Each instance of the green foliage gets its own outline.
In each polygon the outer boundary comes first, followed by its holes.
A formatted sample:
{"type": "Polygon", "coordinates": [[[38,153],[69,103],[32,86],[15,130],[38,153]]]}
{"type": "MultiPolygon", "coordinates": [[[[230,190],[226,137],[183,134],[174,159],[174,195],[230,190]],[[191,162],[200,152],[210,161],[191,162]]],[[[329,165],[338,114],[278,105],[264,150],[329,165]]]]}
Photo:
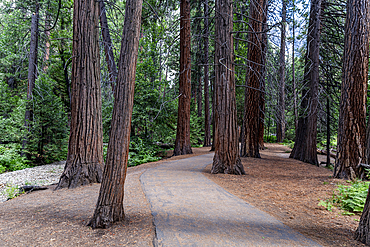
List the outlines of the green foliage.
{"type": "Polygon", "coordinates": [[[283,141],[283,145],[287,146],[292,149],[293,149],[294,145],[295,142],[293,141],[288,139],[284,139],[283,141]]]}
{"type": "Polygon", "coordinates": [[[28,136],[29,142],[27,147],[27,151],[31,160],[36,163],[50,163],[66,159],[67,153],[69,132],[68,129],[68,120],[63,103],[59,97],[52,92],[56,83],[45,74],[43,74],[37,79],[32,103],[33,105],[33,117],[32,128],[28,136]]]}
{"type": "Polygon", "coordinates": [[[330,211],[333,205],[334,205],[339,207],[345,211],[344,214],[351,215],[355,213],[360,213],[363,211],[367,195],[370,182],[366,182],[359,180],[349,181],[350,185],[346,185],[338,184],[336,189],[333,193],[332,198],[325,200],[326,201],[321,200],[319,203],[320,206],[324,206],[330,211]]]}
{"type": "Polygon", "coordinates": [[[146,163],[151,162],[157,161],[161,159],[160,157],[156,156],[159,151],[159,147],[156,145],[144,142],[140,137],[135,137],[131,140],[130,144],[130,148],[128,166],[135,166],[146,163]]]}
{"type": "Polygon", "coordinates": [[[6,171],[14,171],[24,169],[29,167],[28,162],[25,157],[20,156],[20,152],[21,146],[18,144],[0,144],[0,173],[2,173],[6,171]]]}
{"type": "Polygon", "coordinates": [[[267,136],[269,135],[264,135],[264,142],[267,143],[276,143],[277,138],[276,135],[271,135],[267,136]]]}
{"type": "Polygon", "coordinates": [[[18,186],[14,186],[10,185],[12,186],[7,186],[3,192],[2,190],[2,194],[9,200],[14,198],[20,195],[22,193],[19,193],[19,188],[18,186]]]}

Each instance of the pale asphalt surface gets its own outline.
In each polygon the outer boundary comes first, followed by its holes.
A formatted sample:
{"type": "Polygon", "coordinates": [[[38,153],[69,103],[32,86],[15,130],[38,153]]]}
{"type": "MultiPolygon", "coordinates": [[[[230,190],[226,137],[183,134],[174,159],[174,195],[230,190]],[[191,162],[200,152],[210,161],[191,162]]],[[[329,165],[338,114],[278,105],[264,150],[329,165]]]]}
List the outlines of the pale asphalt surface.
{"type": "Polygon", "coordinates": [[[166,162],[143,173],[140,179],[145,193],[150,203],[156,229],[156,238],[154,242],[156,246],[272,246],[321,246],[288,227],[268,214],[261,211],[228,192],[218,185],[206,178],[201,172],[208,165],[212,163],[214,153],[180,160],[166,162]]]}

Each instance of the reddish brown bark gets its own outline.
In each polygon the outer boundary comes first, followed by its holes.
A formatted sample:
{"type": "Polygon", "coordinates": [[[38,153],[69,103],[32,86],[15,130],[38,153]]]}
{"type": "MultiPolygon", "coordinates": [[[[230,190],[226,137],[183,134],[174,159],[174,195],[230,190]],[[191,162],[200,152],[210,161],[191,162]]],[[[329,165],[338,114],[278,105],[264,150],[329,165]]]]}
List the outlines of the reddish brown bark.
{"type": "Polygon", "coordinates": [[[337,156],[334,172],[334,177],[348,179],[363,178],[365,170],[358,165],[361,163],[366,163],[366,157],[365,153],[366,143],[366,105],[368,72],[369,40],[369,27],[370,13],[368,1],[360,0],[347,0],[347,13],[345,31],[345,41],[342,84],[341,89],[341,97],[339,121],[337,156]]]}
{"type": "Polygon", "coordinates": [[[236,174],[240,175],[245,174],[239,155],[239,143],[237,123],[236,108],[235,86],[233,48],[232,30],[233,30],[233,8],[231,0],[218,0],[216,3],[216,18],[215,27],[216,31],[215,44],[215,111],[215,153],[211,173],[217,173],[236,174]]]}
{"type": "Polygon", "coordinates": [[[262,35],[265,12],[265,0],[252,0],[250,5],[249,14],[249,27],[251,31],[248,36],[248,52],[247,56],[248,60],[248,66],[246,78],[245,101],[244,111],[242,144],[241,147],[241,156],[248,157],[260,158],[259,149],[260,149],[261,117],[261,111],[263,111],[264,100],[263,94],[264,80],[263,76],[264,72],[263,67],[263,39],[262,35]]]}
{"type": "Polygon", "coordinates": [[[317,152],[317,119],[319,70],[319,52],[320,30],[321,0],[312,0],[311,4],[309,26],[307,38],[307,51],[305,65],[304,85],[309,85],[302,90],[303,99],[302,100],[301,107],[302,113],[298,120],[298,127],[296,131],[296,135],[295,144],[290,157],[298,160],[316,165],[318,165],[317,152]]]}
{"type": "Polygon", "coordinates": [[[204,5],[204,17],[205,15],[204,24],[205,37],[204,40],[204,84],[205,112],[205,129],[204,146],[206,147],[211,146],[210,120],[209,89],[209,68],[208,64],[209,54],[209,19],[208,21],[209,15],[209,9],[208,0],[205,0],[204,5]]]}
{"type": "Polygon", "coordinates": [[[277,115],[277,142],[279,143],[283,141],[285,137],[285,50],[286,46],[285,42],[286,38],[286,2],[287,1],[283,0],[282,7],[282,14],[281,33],[281,37],[279,63],[279,82],[280,80],[279,91],[278,110],[277,115]]]}
{"type": "Polygon", "coordinates": [[[100,56],[98,42],[98,22],[99,18],[98,14],[99,8],[98,3],[94,0],[74,0],[73,35],[72,81],[71,100],[71,113],[70,134],[67,161],[65,168],[58,185],[56,189],[67,188],[73,188],[91,183],[96,183],[101,182],[104,167],[103,154],[103,145],[101,95],[100,76],[100,56]]]}
{"type": "Polygon", "coordinates": [[[115,99],[108,147],[107,156],[106,167],[104,171],[103,179],[96,208],[93,216],[89,224],[93,228],[106,228],[110,226],[115,222],[123,220],[125,215],[123,206],[124,192],[124,184],[127,172],[131,126],[131,121],[133,105],[136,68],[139,44],[139,40],[142,8],[142,0],[126,0],[125,18],[119,63],[119,68],[115,93],[115,99]]]}
{"type": "Polygon", "coordinates": [[[190,0],[181,0],[180,9],[180,68],[179,91],[180,96],[179,99],[178,113],[177,126],[177,131],[175,143],[174,156],[180,155],[191,154],[192,152],[190,138],[190,114],[191,92],[191,37],[190,14],[190,0]]]}

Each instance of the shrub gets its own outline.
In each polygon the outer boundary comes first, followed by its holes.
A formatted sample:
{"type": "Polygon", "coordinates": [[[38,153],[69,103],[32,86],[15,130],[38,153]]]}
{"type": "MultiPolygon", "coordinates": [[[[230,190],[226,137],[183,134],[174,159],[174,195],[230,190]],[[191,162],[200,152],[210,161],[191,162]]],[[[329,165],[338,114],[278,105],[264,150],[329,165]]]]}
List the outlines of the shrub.
{"type": "Polygon", "coordinates": [[[366,199],[369,186],[370,182],[366,182],[359,180],[354,180],[356,181],[347,182],[351,185],[343,185],[341,184],[337,185],[337,189],[333,193],[332,198],[325,200],[326,201],[321,200],[319,203],[320,206],[325,206],[329,211],[333,205],[339,207],[345,211],[344,214],[348,214],[361,213],[363,210],[366,199]]]}
{"type": "Polygon", "coordinates": [[[28,162],[26,158],[21,156],[20,154],[20,150],[21,148],[20,144],[0,144],[0,173],[2,173],[6,171],[14,171],[24,169],[29,167],[28,162]]]}

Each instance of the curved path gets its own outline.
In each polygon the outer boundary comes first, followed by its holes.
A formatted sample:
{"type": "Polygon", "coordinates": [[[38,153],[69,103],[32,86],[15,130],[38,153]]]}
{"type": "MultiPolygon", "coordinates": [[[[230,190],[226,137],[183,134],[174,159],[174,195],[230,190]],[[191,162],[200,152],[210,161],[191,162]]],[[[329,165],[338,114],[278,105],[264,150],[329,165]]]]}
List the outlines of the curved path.
{"type": "Polygon", "coordinates": [[[219,186],[202,175],[202,170],[208,165],[212,163],[214,153],[180,160],[166,162],[143,173],[140,179],[145,193],[150,203],[156,229],[156,241],[155,245],[160,246],[319,246],[318,244],[289,228],[271,216],[257,209],[229,193],[219,186]]]}

